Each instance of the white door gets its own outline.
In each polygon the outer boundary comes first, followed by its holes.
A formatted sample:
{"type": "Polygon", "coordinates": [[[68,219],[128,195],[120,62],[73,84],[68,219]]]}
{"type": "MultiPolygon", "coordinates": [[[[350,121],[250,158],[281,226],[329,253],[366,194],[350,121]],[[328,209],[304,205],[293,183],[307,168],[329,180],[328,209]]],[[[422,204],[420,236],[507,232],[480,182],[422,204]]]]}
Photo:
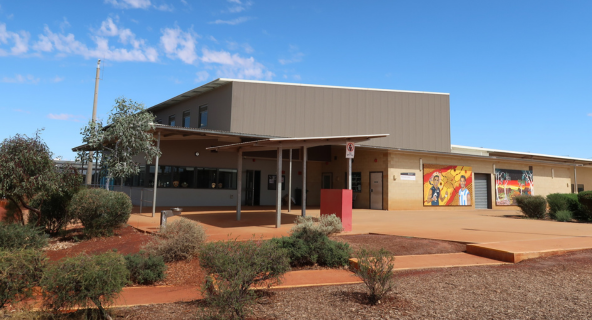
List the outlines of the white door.
{"type": "Polygon", "coordinates": [[[374,209],[381,210],[383,209],[383,188],[382,184],[383,178],[383,172],[371,172],[370,175],[370,209],[374,209]]]}

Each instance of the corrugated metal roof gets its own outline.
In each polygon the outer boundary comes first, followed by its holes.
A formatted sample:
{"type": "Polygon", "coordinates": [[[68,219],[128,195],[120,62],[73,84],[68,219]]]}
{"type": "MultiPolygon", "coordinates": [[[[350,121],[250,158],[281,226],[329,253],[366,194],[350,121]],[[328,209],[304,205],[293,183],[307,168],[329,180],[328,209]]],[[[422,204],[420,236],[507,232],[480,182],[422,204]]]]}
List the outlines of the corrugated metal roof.
{"type": "Polygon", "coordinates": [[[536,159],[553,161],[570,162],[583,164],[588,165],[592,165],[592,159],[569,157],[525,152],[520,152],[486,148],[476,147],[472,147],[456,145],[451,145],[452,149],[457,151],[452,153],[463,154],[467,154],[462,152],[463,148],[469,151],[478,151],[486,154],[491,157],[508,157],[524,159],[536,159]]]}

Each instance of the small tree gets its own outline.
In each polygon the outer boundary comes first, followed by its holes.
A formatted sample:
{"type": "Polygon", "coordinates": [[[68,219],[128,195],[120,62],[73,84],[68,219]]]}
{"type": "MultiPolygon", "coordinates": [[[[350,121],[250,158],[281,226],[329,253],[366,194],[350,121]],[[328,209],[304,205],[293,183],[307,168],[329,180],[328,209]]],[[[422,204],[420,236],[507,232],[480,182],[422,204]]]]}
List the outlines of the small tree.
{"type": "Polygon", "coordinates": [[[350,266],[350,270],[363,281],[368,291],[368,302],[372,305],[379,303],[381,299],[390,293],[394,290],[394,282],[393,278],[394,274],[394,262],[395,258],[389,252],[384,249],[381,249],[377,251],[370,251],[363,249],[357,253],[358,261],[357,266],[350,266]]]}
{"type": "Polygon", "coordinates": [[[9,200],[16,205],[16,213],[20,221],[24,224],[24,220],[22,208],[26,208],[36,215],[40,221],[41,217],[41,211],[39,207],[49,193],[60,193],[60,186],[56,178],[56,173],[52,159],[52,154],[47,146],[40,137],[40,131],[37,131],[34,137],[30,137],[18,134],[13,137],[5,139],[0,145],[0,194],[4,196],[9,200]],[[37,196],[40,200],[37,207],[30,205],[30,200],[37,196]]]}
{"type": "MultiPolygon", "coordinates": [[[[154,122],[155,116],[144,109],[144,105],[123,97],[115,99],[115,105],[109,118],[109,125],[103,126],[102,121],[90,121],[88,125],[82,129],[83,141],[90,149],[96,151],[101,160],[101,166],[107,175],[106,188],[108,189],[110,178],[123,178],[139,173],[139,163],[133,161],[133,157],[143,153],[149,164],[155,157],[160,155],[160,151],[155,147],[153,134],[148,131],[154,130],[154,122]]],[[[79,151],[79,158],[84,161],[88,158],[86,151],[79,151]]]]}

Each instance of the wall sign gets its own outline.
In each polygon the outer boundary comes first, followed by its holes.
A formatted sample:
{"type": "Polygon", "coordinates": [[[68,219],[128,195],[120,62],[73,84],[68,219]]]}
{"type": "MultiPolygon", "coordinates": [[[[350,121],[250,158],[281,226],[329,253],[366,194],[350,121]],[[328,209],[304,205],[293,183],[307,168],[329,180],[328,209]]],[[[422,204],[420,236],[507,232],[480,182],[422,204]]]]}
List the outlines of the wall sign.
{"type": "MultiPolygon", "coordinates": [[[[277,175],[268,175],[268,185],[267,189],[270,190],[277,190],[277,185],[276,181],[277,175]]],[[[285,175],[282,175],[282,190],[285,190],[285,175]]]]}
{"type": "Polygon", "coordinates": [[[400,180],[415,181],[416,179],[415,173],[411,172],[403,172],[401,173],[400,174],[400,180]]]}

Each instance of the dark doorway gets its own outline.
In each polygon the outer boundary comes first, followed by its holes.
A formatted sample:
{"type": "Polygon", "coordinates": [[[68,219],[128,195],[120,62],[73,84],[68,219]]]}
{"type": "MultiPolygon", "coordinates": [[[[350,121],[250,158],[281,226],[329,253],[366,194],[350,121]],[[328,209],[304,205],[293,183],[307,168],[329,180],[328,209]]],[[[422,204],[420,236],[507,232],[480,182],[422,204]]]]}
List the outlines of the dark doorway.
{"type": "Polygon", "coordinates": [[[261,171],[247,170],[246,175],[246,190],[245,205],[257,206],[260,205],[261,178],[261,171]]]}
{"type": "Polygon", "coordinates": [[[491,174],[485,174],[475,173],[474,176],[475,179],[474,188],[475,209],[492,209],[492,198],[490,189],[491,183],[491,174]]]}

